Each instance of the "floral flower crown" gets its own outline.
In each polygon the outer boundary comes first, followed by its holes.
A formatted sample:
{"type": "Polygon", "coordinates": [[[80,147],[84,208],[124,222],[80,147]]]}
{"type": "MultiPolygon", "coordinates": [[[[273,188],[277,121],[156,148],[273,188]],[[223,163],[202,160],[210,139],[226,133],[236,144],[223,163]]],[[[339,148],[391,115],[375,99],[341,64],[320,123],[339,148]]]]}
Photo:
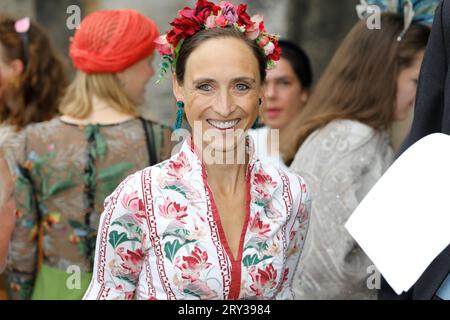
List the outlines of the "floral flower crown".
{"type": "Polygon", "coordinates": [[[263,17],[260,15],[249,16],[247,12],[247,4],[241,4],[237,6],[227,1],[222,1],[217,5],[206,0],[198,0],[194,8],[186,7],[178,12],[178,16],[169,24],[174,27],[169,32],[155,40],[157,49],[162,57],[162,62],[160,66],[158,83],[163,79],[170,67],[175,67],[179,54],[181,48],[185,39],[191,37],[201,30],[210,29],[217,27],[222,28],[233,27],[245,34],[247,38],[255,41],[263,51],[268,60],[267,65],[268,69],[274,66],[275,62],[279,60],[281,56],[281,49],[278,44],[279,36],[267,32],[264,25],[263,17]]]}

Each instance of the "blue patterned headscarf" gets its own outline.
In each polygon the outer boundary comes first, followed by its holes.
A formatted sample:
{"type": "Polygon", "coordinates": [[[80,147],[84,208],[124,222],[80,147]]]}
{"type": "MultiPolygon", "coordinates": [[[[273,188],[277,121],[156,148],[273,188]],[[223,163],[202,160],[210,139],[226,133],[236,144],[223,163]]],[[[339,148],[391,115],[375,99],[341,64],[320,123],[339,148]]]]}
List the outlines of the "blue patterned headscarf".
{"type": "Polygon", "coordinates": [[[366,19],[368,7],[372,5],[378,6],[382,12],[389,12],[398,14],[404,17],[405,25],[404,29],[399,38],[399,41],[409,28],[412,23],[419,23],[431,27],[433,22],[435,11],[441,0],[360,0],[360,4],[356,6],[357,13],[360,19],[366,19]]]}

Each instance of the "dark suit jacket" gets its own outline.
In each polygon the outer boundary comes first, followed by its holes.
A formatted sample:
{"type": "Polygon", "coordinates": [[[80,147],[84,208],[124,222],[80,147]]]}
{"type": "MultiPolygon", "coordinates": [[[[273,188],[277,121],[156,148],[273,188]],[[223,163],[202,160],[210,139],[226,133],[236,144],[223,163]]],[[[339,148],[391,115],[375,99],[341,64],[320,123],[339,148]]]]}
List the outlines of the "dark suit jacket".
{"type": "MultiPolygon", "coordinates": [[[[421,70],[418,86],[414,119],[411,131],[401,148],[400,154],[423,137],[433,133],[441,133],[450,134],[450,75],[448,71],[450,54],[450,0],[443,0],[436,12],[432,29],[421,70]]],[[[383,278],[382,287],[379,293],[379,299],[407,299],[428,300],[433,298],[450,271],[450,245],[437,257],[409,292],[398,297],[383,278]]]]}

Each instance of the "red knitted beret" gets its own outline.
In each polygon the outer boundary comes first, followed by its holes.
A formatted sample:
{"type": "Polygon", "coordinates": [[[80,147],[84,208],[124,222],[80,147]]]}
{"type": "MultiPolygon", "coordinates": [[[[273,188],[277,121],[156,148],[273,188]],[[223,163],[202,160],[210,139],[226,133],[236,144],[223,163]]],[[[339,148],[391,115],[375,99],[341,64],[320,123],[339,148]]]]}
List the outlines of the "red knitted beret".
{"type": "Polygon", "coordinates": [[[76,68],[87,73],[114,73],[122,71],[137,62],[152,54],[155,48],[154,40],[160,35],[156,25],[152,20],[133,10],[101,10],[93,13],[86,17],[82,22],[79,29],[75,33],[74,38],[70,46],[70,55],[76,68]]]}

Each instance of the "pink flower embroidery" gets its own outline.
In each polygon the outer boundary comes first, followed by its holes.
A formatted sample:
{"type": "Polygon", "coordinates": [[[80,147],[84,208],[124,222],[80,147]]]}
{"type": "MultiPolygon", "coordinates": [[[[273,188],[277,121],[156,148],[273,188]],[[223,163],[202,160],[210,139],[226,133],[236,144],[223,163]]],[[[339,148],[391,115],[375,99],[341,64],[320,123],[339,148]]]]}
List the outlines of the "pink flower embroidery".
{"type": "Polygon", "coordinates": [[[110,267],[112,270],[112,275],[116,277],[124,277],[132,281],[137,281],[139,277],[141,270],[142,263],[145,256],[145,253],[140,249],[133,251],[127,250],[126,253],[124,248],[121,247],[116,250],[116,254],[120,257],[121,261],[118,266],[116,260],[110,260],[110,267]]]}
{"type": "Polygon", "coordinates": [[[188,206],[182,206],[176,202],[172,202],[169,198],[166,198],[163,205],[159,205],[159,211],[160,215],[168,219],[174,219],[183,224],[186,224],[186,222],[182,220],[189,215],[186,213],[187,207],[188,206]]]}
{"type": "Polygon", "coordinates": [[[269,234],[271,230],[270,228],[270,224],[264,224],[260,217],[259,213],[257,213],[250,221],[250,228],[251,232],[256,234],[261,238],[268,238],[268,232],[269,234]]]}
{"type": "Polygon", "coordinates": [[[177,159],[173,161],[170,161],[167,166],[168,168],[168,175],[173,177],[179,180],[183,179],[185,174],[191,171],[192,169],[191,165],[188,160],[185,153],[184,152],[180,152],[177,159]]]}
{"type": "Polygon", "coordinates": [[[124,194],[121,199],[122,206],[126,209],[130,211],[139,211],[139,199],[137,191],[135,191],[131,193],[124,193],[124,194]]]}
{"type": "Polygon", "coordinates": [[[272,289],[276,286],[276,282],[277,272],[274,268],[272,264],[270,264],[264,270],[258,268],[254,266],[250,268],[249,273],[252,279],[253,283],[250,288],[257,297],[261,297],[267,289],[272,289]]]}
{"type": "Polygon", "coordinates": [[[188,279],[192,281],[197,280],[200,276],[200,272],[209,268],[212,264],[208,262],[208,255],[206,251],[202,251],[197,245],[192,252],[190,256],[177,257],[175,260],[175,266],[182,271],[182,279],[188,279]]]}
{"type": "Polygon", "coordinates": [[[259,169],[254,178],[255,189],[263,200],[267,200],[271,198],[270,194],[271,194],[272,189],[276,188],[277,187],[277,183],[276,182],[272,180],[272,178],[261,169],[259,169]]]}
{"type": "Polygon", "coordinates": [[[139,224],[143,222],[146,216],[145,211],[143,200],[139,199],[137,191],[130,193],[126,193],[122,196],[121,201],[123,207],[129,211],[133,212],[132,213],[128,215],[134,222],[134,223],[139,224]]]}

